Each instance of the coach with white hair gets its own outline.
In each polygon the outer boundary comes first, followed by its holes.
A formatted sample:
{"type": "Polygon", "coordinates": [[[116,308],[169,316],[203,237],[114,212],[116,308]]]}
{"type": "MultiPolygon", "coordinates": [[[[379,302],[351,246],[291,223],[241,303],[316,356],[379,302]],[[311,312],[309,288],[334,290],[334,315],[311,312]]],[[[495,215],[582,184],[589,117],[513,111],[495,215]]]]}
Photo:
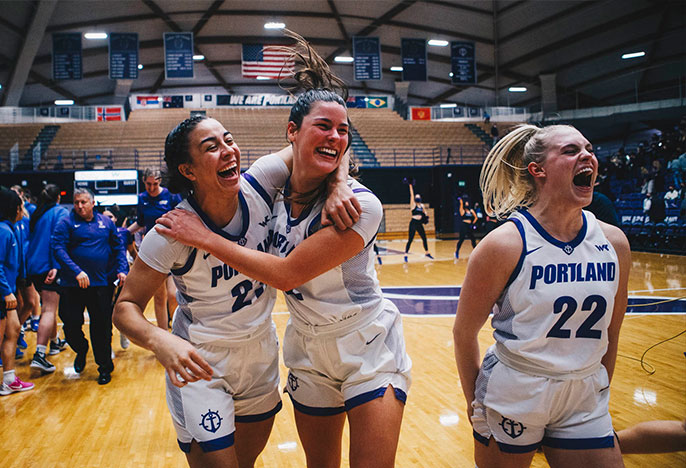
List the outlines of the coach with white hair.
{"type": "Polygon", "coordinates": [[[98,383],[102,385],[109,383],[114,366],[111,357],[112,317],[112,298],[114,285],[107,282],[111,258],[117,267],[117,277],[122,283],[125,279],[128,268],[124,248],[113,222],[103,215],[94,211],[94,196],[88,189],[76,189],[74,193],[74,207],[71,213],[56,225],[52,238],[51,246],[60,265],[60,283],[63,289],[60,299],[59,314],[64,323],[64,330],[66,339],[71,348],[77,353],[74,363],[74,372],[81,373],[85,366],[89,344],[82,330],[84,319],[84,308],[88,309],[90,320],[90,331],[94,356],[99,372],[98,383]]]}

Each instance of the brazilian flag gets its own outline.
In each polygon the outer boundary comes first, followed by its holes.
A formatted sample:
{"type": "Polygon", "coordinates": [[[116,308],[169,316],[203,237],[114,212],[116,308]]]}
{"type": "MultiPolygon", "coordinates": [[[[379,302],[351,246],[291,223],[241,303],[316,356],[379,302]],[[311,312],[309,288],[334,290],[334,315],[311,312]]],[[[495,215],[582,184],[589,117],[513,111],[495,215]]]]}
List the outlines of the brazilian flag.
{"type": "Polygon", "coordinates": [[[374,96],[370,96],[367,101],[367,108],[387,108],[388,106],[388,101],[386,97],[374,96]]]}

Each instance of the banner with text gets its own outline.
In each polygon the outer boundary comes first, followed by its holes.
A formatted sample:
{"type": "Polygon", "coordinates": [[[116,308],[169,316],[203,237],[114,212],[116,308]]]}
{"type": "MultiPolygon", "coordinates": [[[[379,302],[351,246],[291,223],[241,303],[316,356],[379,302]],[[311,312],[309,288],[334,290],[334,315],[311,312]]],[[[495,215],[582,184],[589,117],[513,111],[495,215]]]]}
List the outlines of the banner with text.
{"type": "Polygon", "coordinates": [[[414,39],[402,38],[401,43],[402,67],[403,67],[402,76],[402,81],[427,81],[427,60],[426,39],[414,39]]]}
{"type": "Polygon", "coordinates": [[[110,33],[109,40],[109,79],[138,79],[138,33],[110,33]]]}
{"type": "Polygon", "coordinates": [[[380,42],[378,37],[353,37],[354,74],[356,81],[375,80],[382,80],[382,70],[380,48],[380,42]]]}
{"type": "Polygon", "coordinates": [[[193,32],[181,32],[179,33],[164,33],[165,73],[165,79],[177,79],[194,78],[193,55],[193,32]]]}
{"type": "Polygon", "coordinates": [[[52,72],[53,80],[57,81],[62,80],[78,80],[82,79],[82,52],[81,33],[52,33],[52,72]]]}
{"type": "Polygon", "coordinates": [[[464,84],[477,84],[477,78],[475,52],[475,44],[472,42],[461,42],[453,41],[451,44],[451,61],[452,83],[457,85],[464,84]]]}

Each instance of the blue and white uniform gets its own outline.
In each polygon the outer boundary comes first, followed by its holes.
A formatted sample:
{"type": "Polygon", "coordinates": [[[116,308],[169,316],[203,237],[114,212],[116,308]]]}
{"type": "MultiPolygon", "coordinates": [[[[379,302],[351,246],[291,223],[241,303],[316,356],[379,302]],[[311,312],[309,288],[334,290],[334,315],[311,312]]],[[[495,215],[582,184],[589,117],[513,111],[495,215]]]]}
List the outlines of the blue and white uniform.
{"type": "MultiPolygon", "coordinates": [[[[381,203],[373,193],[356,181],[349,181],[362,209],[361,219],[351,228],[364,239],[365,247],[354,257],[285,294],[290,316],[284,339],[284,361],[290,371],[286,388],[296,408],[302,412],[315,415],[328,415],[340,413],[383,395],[388,385],[392,385],[397,398],[404,402],[411,382],[410,375],[411,361],[405,350],[401,317],[396,307],[382,295],[374,266],[375,259],[373,244],[383,213],[381,203]]],[[[289,202],[278,202],[275,207],[275,226],[272,253],[284,258],[300,243],[321,228],[320,214],[324,201],[320,200],[295,219],[291,217],[289,202]]]]}
{"type": "Polygon", "coordinates": [[[612,317],[619,278],[618,256],[592,213],[583,210],[583,225],[576,238],[567,243],[552,238],[527,210],[512,214],[509,220],[515,224],[522,238],[523,247],[519,261],[495,306],[492,322],[496,343],[486,353],[476,382],[473,423],[475,437],[486,444],[492,434],[502,451],[523,452],[534,450],[541,444],[557,448],[582,449],[613,447],[613,428],[608,410],[609,394],[609,377],[601,361],[608,347],[608,329],[612,317]]]}
{"type": "MultiPolygon", "coordinates": [[[[270,418],[281,409],[278,368],[278,341],[271,315],[276,295],[275,290],[242,274],[206,252],[198,250],[161,235],[153,228],[145,235],[138,257],[149,266],[162,273],[171,273],[177,288],[178,308],[174,316],[172,332],[192,343],[213,368],[212,380],[192,382],[182,388],[174,387],[167,377],[167,400],[182,451],[189,451],[192,440],[196,440],[205,452],[230,447],[234,441],[235,422],[253,422],[270,418]]],[[[288,169],[278,156],[271,155],[260,159],[241,177],[238,209],[229,224],[223,227],[215,226],[192,197],[182,202],[178,207],[197,213],[208,228],[228,239],[248,248],[266,251],[272,240],[270,225],[274,197],[289,175],[288,169]],[[260,169],[264,163],[275,169],[268,176],[260,169]]]]}

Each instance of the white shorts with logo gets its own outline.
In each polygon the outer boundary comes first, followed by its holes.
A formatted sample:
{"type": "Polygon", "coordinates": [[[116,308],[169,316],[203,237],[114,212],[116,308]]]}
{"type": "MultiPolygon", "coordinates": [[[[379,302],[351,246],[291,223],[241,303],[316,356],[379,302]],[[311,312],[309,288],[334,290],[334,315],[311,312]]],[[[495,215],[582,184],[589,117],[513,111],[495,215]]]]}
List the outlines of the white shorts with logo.
{"type": "Polygon", "coordinates": [[[343,412],[382,396],[390,384],[395,391],[395,397],[404,403],[411,383],[410,371],[412,363],[406,352],[401,316],[390,302],[377,316],[352,323],[345,323],[340,327],[319,327],[317,332],[298,326],[291,319],[286,329],[284,340],[284,360],[289,372],[286,388],[296,409],[310,415],[331,415],[343,412]]]}
{"type": "Polygon", "coordinates": [[[501,363],[490,349],[485,356],[476,381],[475,400],[471,403],[474,410],[472,421],[475,439],[487,446],[492,435],[502,452],[523,453],[535,450],[541,445],[565,449],[588,449],[614,447],[612,420],[609,413],[609,379],[606,369],[601,365],[589,375],[577,378],[553,378],[533,375],[516,370],[501,363]]]}
{"type": "Polygon", "coordinates": [[[252,336],[227,346],[204,344],[196,345],[197,350],[213,369],[212,381],[201,380],[189,383],[181,388],[174,386],[166,376],[167,402],[177,434],[179,446],[185,452],[189,452],[191,441],[196,440],[204,452],[223,449],[232,446],[234,442],[235,422],[255,422],[269,419],[281,409],[281,400],[279,391],[278,350],[279,346],[274,323],[269,319],[252,336]]]}

